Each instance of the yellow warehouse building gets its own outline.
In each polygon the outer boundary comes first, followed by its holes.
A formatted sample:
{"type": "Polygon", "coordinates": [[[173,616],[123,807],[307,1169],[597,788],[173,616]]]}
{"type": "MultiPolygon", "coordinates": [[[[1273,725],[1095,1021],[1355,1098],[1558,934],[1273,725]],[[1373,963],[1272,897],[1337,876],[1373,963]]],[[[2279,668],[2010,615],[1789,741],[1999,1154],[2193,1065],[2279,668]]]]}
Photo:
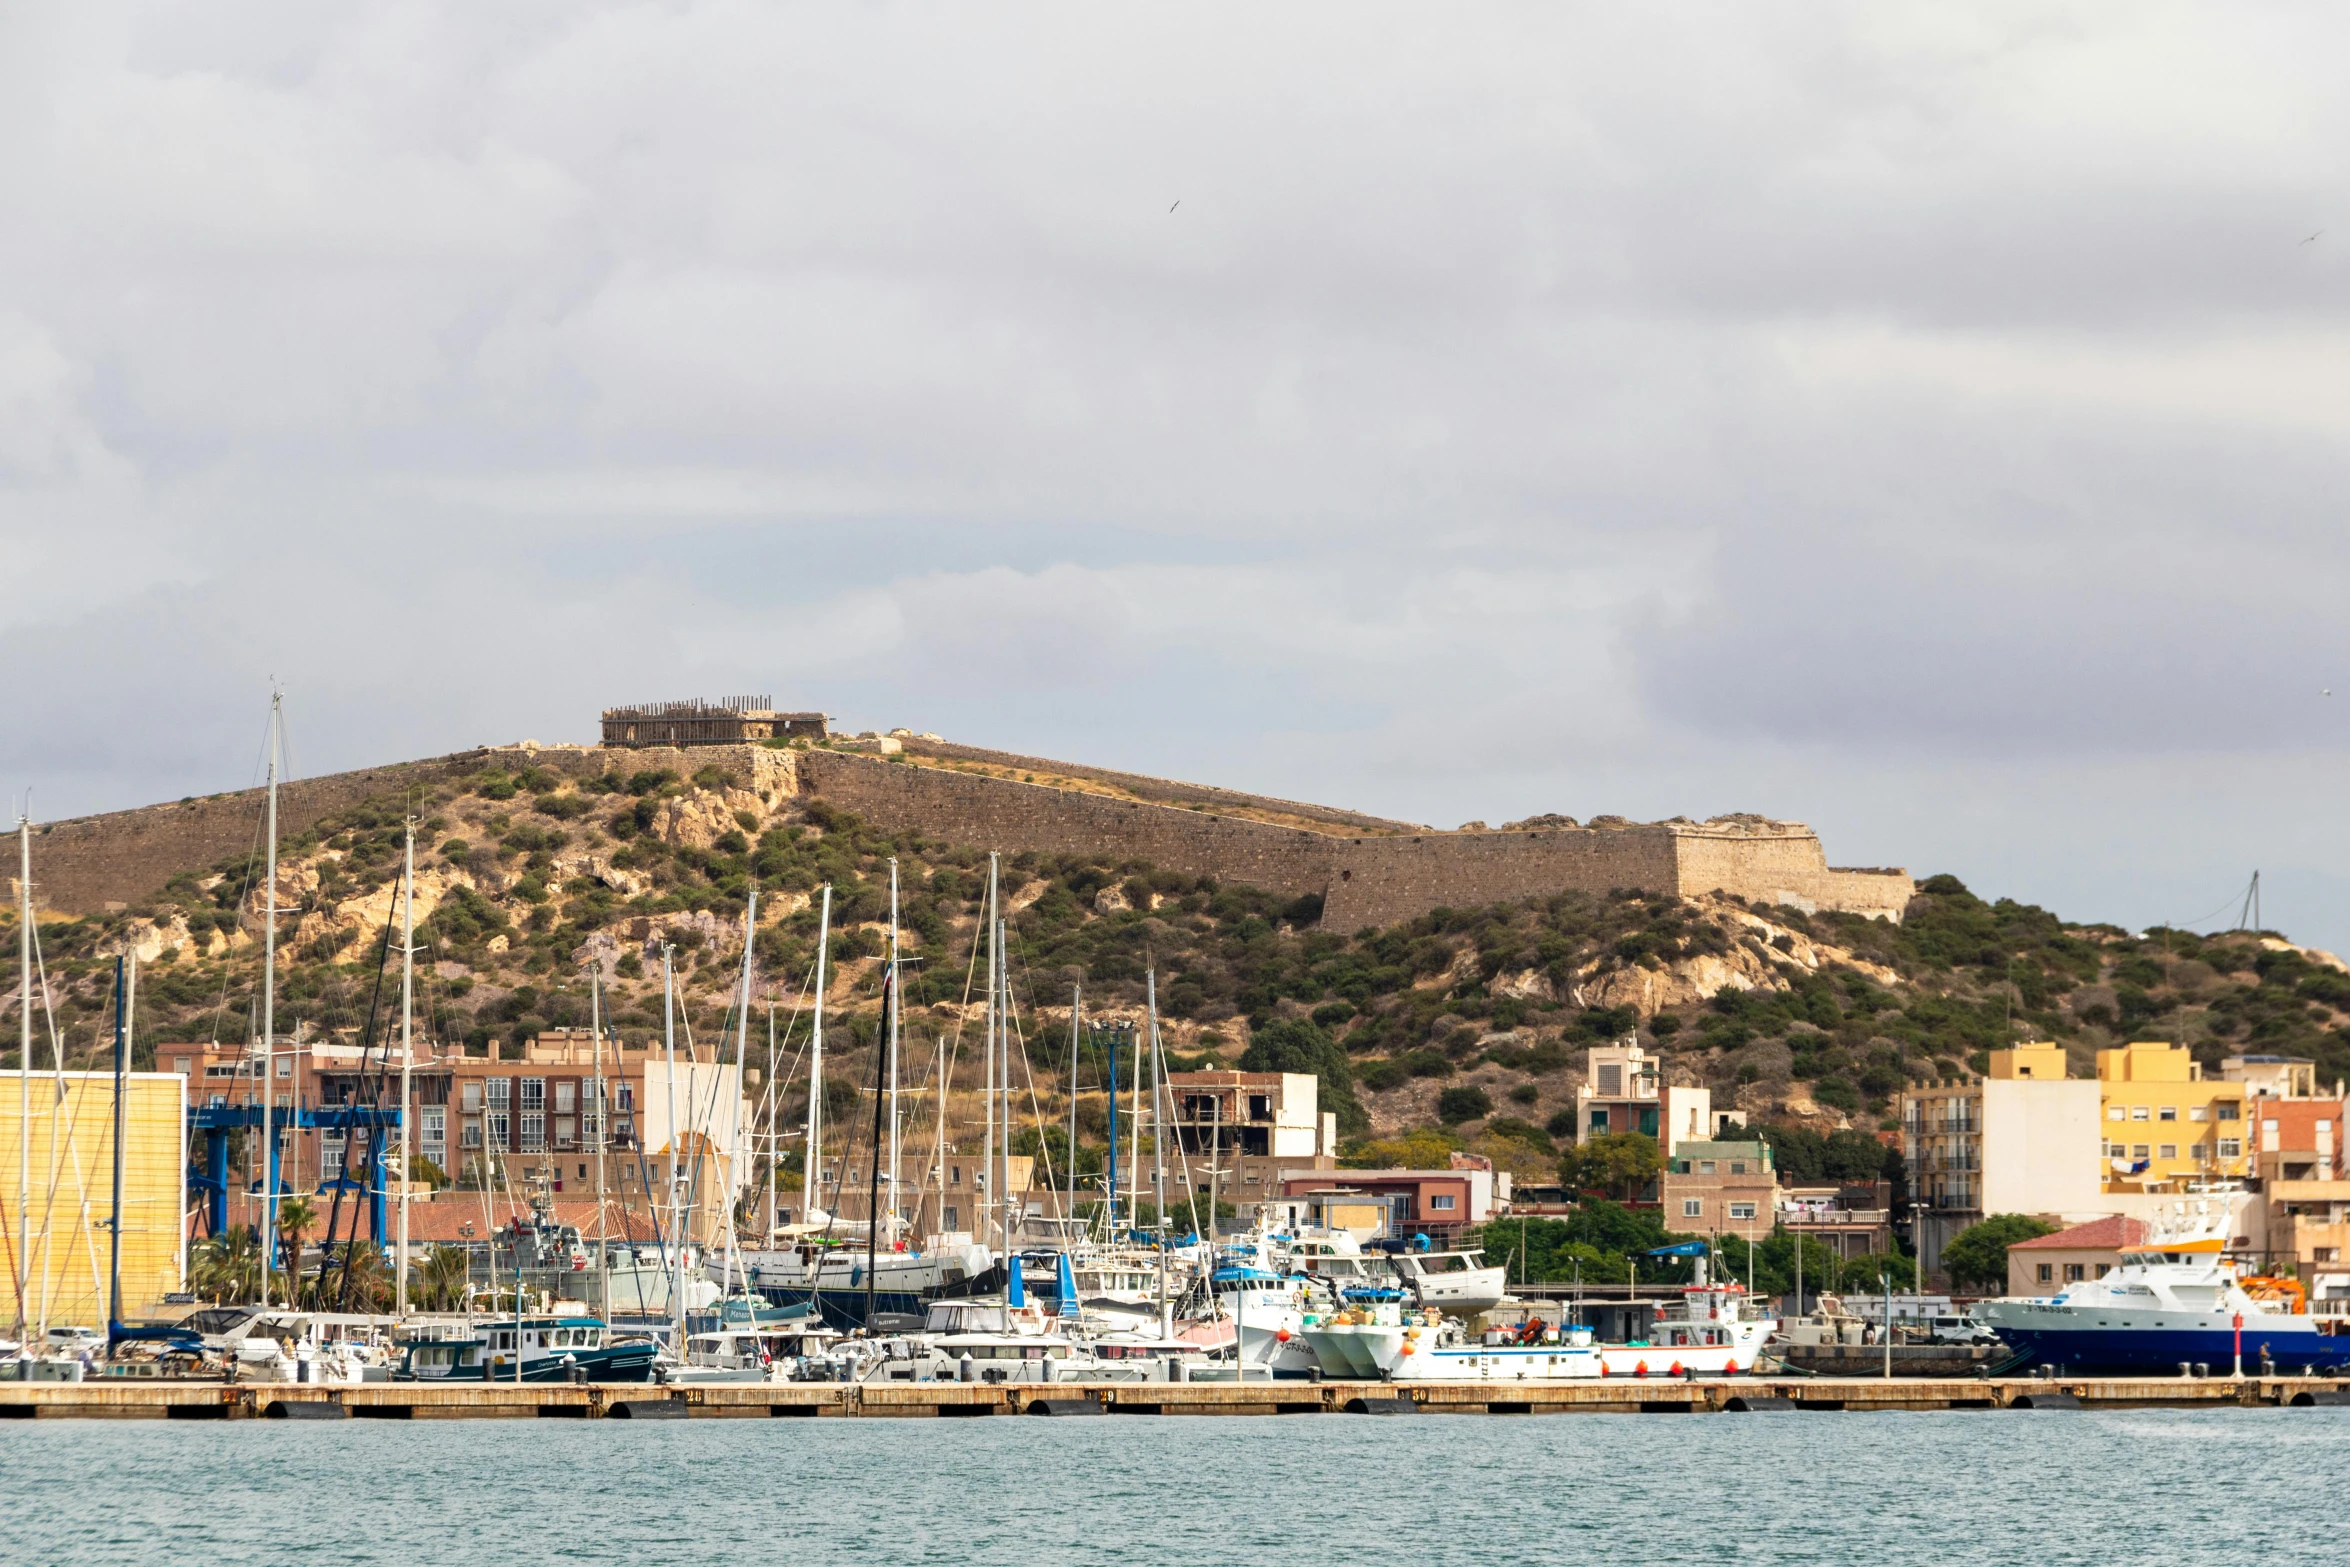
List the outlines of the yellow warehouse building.
{"type": "MultiPolygon", "coordinates": [[[[113,1076],[105,1072],[33,1072],[29,1086],[17,1070],[0,1071],[0,1238],[6,1266],[0,1315],[32,1325],[106,1326],[113,1167],[113,1076]],[[29,1162],[29,1192],[21,1178],[29,1162]]],[[[184,1079],[179,1074],[131,1073],[126,1080],[122,1284],[125,1319],[137,1320],[159,1308],[165,1295],[185,1288],[187,1207],[184,1079]]]]}

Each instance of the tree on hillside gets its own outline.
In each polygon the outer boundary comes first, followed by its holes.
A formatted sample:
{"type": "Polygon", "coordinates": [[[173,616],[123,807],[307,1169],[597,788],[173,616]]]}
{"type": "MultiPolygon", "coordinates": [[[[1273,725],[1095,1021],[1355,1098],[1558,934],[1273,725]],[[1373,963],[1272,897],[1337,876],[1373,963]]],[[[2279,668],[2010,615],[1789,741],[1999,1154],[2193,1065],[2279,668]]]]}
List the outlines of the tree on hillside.
{"type": "Polygon", "coordinates": [[[1636,1200],[1644,1187],[1660,1173],[1662,1163],[1656,1139],[1636,1131],[1596,1135],[1564,1154],[1559,1164],[1561,1182],[1574,1191],[1603,1191],[1626,1201],[1636,1200]]]}
{"type": "Polygon", "coordinates": [[[1324,1028],[1304,1019],[1283,1019],[1255,1031],[1239,1065],[1244,1072],[1310,1073],[1318,1079],[1321,1110],[1335,1113],[1341,1135],[1359,1135],[1368,1128],[1368,1118],[1353,1093],[1353,1070],[1345,1052],[1324,1028]]]}
{"type": "Polygon", "coordinates": [[[1974,1283],[2004,1289],[2008,1276],[2008,1248],[2015,1243],[2054,1233],[2056,1227],[2040,1219],[2018,1214],[1998,1214],[1958,1232],[1944,1249],[1941,1263],[1956,1287],[1974,1283]]]}

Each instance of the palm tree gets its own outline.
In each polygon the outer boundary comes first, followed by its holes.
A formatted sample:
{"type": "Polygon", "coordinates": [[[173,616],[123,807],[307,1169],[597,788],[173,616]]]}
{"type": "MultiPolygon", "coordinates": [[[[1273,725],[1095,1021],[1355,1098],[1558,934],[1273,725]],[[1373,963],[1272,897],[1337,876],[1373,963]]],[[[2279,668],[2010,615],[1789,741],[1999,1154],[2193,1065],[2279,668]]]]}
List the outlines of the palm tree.
{"type": "Polygon", "coordinates": [[[280,1243],[280,1269],[289,1282],[284,1297],[290,1302],[299,1300],[303,1241],[318,1221],[315,1207],[306,1196],[296,1195],[281,1199],[276,1210],[280,1243]]]}
{"type": "Polygon", "coordinates": [[[410,1292],[412,1302],[421,1309],[447,1311],[461,1309],[468,1281],[469,1267],[467,1254],[461,1246],[435,1245],[426,1256],[412,1268],[410,1292]]]}
{"type": "Polygon", "coordinates": [[[239,1227],[199,1243],[191,1259],[191,1286],[199,1295],[216,1303],[248,1300],[258,1295],[260,1271],[261,1249],[252,1229],[239,1227]]]}
{"type": "Polygon", "coordinates": [[[373,1312],[382,1308],[389,1296],[391,1277],[385,1253],[379,1244],[353,1239],[346,1243],[346,1252],[334,1272],[335,1308],[373,1312]]]}

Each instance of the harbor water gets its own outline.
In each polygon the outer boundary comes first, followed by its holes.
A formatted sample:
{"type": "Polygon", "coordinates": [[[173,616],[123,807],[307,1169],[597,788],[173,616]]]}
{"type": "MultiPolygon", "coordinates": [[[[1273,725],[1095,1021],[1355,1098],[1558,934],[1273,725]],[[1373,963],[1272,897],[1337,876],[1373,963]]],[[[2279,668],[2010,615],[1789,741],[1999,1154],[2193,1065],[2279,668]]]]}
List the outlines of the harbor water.
{"type": "Polygon", "coordinates": [[[1282,1563],[1820,1563],[2269,1564],[2342,1560],[2331,1500],[2350,1445],[2350,1410],[2233,1409],[1673,1416],[1175,1418],[510,1422],[187,1423],[48,1420],[0,1423],[0,1561],[36,1563],[375,1563],[459,1567],[549,1562],[957,1563],[1282,1563]]]}

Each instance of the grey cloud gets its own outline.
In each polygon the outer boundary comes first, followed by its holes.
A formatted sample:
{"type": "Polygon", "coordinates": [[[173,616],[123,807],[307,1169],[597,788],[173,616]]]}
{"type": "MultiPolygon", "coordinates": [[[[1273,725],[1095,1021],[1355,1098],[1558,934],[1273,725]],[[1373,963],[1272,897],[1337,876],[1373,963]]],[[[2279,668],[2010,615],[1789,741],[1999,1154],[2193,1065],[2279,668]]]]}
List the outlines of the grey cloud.
{"type": "Polygon", "coordinates": [[[2341,834],[2324,814],[2341,728],[2310,694],[2342,675],[2342,268],[2340,19],[2326,11],[1541,6],[1447,15],[1403,6],[947,13],[740,6],[31,8],[0,55],[1,660],[20,695],[0,766],[62,812],[242,783],[271,672],[291,683],[306,768],[352,765],[501,738],[583,739],[604,700],[756,688],[839,713],[1437,820],[1759,808],[1815,821],[1840,859],[1906,862],[2139,922],[2256,862],[2305,895],[2307,929],[2350,931],[2341,834]]]}

